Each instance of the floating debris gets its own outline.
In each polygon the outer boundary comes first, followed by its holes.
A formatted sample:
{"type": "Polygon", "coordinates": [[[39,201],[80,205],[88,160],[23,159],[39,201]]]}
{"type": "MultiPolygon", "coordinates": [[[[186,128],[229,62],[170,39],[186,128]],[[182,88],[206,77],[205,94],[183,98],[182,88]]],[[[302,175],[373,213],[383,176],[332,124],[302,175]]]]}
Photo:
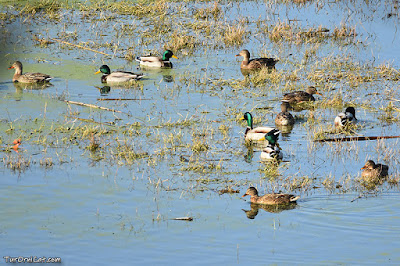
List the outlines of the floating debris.
{"type": "Polygon", "coordinates": [[[189,221],[193,221],[193,218],[191,217],[176,217],[178,218],[174,218],[171,220],[176,220],[189,221]]]}

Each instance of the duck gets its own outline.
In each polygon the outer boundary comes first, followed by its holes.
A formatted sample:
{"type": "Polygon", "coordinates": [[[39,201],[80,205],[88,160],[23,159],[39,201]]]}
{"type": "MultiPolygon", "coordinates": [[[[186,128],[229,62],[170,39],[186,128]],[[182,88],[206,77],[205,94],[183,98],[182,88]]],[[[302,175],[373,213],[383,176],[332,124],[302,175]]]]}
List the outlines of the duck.
{"type": "Polygon", "coordinates": [[[275,124],[279,126],[289,126],[294,125],[295,121],[294,117],[293,116],[288,110],[290,107],[290,105],[288,101],[282,101],[281,106],[281,112],[276,116],[275,120],[275,124]]]}
{"type": "Polygon", "coordinates": [[[245,112],[244,115],[240,120],[246,120],[247,122],[247,127],[245,133],[245,140],[248,141],[259,141],[262,137],[266,136],[264,135],[274,129],[273,127],[259,127],[253,128],[253,118],[250,112],[245,112]]]}
{"type": "Polygon", "coordinates": [[[271,69],[275,67],[275,64],[279,61],[278,59],[270,58],[262,58],[250,59],[250,52],[246,49],[245,49],[235,56],[242,56],[243,60],[240,65],[241,69],[256,69],[267,68],[271,69]]]}
{"type": "Polygon", "coordinates": [[[171,57],[172,58],[178,59],[179,58],[175,56],[171,50],[167,50],[163,53],[163,57],[152,56],[151,54],[147,56],[137,57],[135,60],[139,62],[140,66],[148,67],[161,68],[172,68],[173,66],[171,62],[169,61],[171,57]]]}
{"type": "Polygon", "coordinates": [[[387,165],[381,164],[380,163],[376,164],[375,163],[373,160],[368,160],[362,168],[361,167],[362,173],[362,177],[365,178],[377,178],[375,177],[382,178],[388,176],[388,172],[389,168],[387,165]]]}
{"type": "Polygon", "coordinates": [[[284,94],[283,99],[283,100],[288,102],[291,103],[298,103],[306,101],[315,101],[313,94],[317,94],[322,96],[322,94],[318,92],[316,88],[314,86],[310,86],[305,90],[307,91],[297,91],[284,94]]]}
{"type": "Polygon", "coordinates": [[[23,67],[21,62],[20,61],[16,61],[7,69],[15,69],[15,73],[12,80],[13,82],[28,83],[38,83],[49,82],[52,78],[51,76],[46,74],[40,73],[28,73],[22,74],[23,70],[23,67]]]}
{"type": "Polygon", "coordinates": [[[283,154],[277,141],[279,137],[280,132],[278,129],[274,129],[272,130],[266,134],[264,136],[260,141],[262,140],[266,140],[268,141],[268,145],[263,149],[260,156],[261,160],[282,160],[283,158],[283,154]]]}
{"type": "Polygon", "coordinates": [[[95,74],[103,73],[101,80],[102,83],[116,83],[127,82],[141,79],[144,75],[142,74],[136,74],[131,72],[121,71],[116,71],[111,73],[111,72],[110,68],[106,65],[102,65],[99,69],[95,74]]]}
{"type": "Polygon", "coordinates": [[[270,205],[287,204],[294,204],[297,202],[296,201],[301,197],[290,194],[277,193],[267,194],[263,196],[259,196],[258,193],[257,189],[253,187],[249,187],[246,192],[242,197],[244,197],[248,195],[252,198],[250,198],[251,203],[260,204],[270,205]]]}
{"type": "Polygon", "coordinates": [[[339,128],[345,126],[349,124],[354,124],[357,120],[355,114],[355,108],[353,107],[347,107],[344,112],[339,113],[336,117],[334,121],[334,123],[335,127],[339,128]]]}

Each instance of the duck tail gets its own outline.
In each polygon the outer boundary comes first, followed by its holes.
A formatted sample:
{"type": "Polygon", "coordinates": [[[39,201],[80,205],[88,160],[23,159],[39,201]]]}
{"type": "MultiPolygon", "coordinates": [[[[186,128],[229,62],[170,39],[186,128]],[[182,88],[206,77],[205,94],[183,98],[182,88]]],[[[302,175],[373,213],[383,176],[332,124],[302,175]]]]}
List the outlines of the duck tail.
{"type": "Polygon", "coordinates": [[[140,62],[141,62],[141,57],[137,57],[136,56],[135,61],[140,62]]]}
{"type": "Polygon", "coordinates": [[[299,196],[294,196],[290,198],[290,202],[295,202],[301,197],[299,196]]]}

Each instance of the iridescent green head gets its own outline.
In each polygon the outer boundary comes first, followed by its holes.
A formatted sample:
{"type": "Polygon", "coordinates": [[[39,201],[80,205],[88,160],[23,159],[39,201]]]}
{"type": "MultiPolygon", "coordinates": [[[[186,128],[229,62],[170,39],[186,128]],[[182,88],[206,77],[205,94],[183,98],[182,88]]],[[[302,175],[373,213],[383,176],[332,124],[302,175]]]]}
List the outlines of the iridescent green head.
{"type": "Polygon", "coordinates": [[[246,120],[247,122],[248,127],[252,129],[253,129],[253,120],[252,116],[249,112],[247,112],[243,114],[245,115],[239,120],[246,120]]]}
{"type": "Polygon", "coordinates": [[[163,61],[169,61],[169,60],[171,57],[177,59],[178,59],[173,53],[171,50],[166,50],[163,55],[162,58],[163,61]]]}
{"type": "Polygon", "coordinates": [[[275,145],[277,144],[277,141],[279,137],[280,131],[278,129],[274,129],[272,130],[265,135],[265,139],[270,143],[268,144],[275,145]]]}
{"type": "Polygon", "coordinates": [[[107,65],[103,65],[99,68],[99,72],[98,70],[95,74],[97,74],[101,72],[102,73],[108,75],[111,73],[110,69],[107,65]]]}

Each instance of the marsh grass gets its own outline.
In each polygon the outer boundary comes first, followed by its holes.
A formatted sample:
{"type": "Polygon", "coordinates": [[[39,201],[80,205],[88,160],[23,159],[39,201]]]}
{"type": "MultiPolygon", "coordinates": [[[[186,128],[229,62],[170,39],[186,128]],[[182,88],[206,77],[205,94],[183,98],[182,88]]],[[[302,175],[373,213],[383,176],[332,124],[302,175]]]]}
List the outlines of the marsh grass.
{"type": "Polygon", "coordinates": [[[387,106],[379,108],[382,112],[378,117],[378,119],[389,124],[392,123],[398,122],[399,120],[399,110],[396,108],[394,106],[392,101],[391,101],[389,102],[388,102],[387,106]]]}
{"type": "Polygon", "coordinates": [[[51,157],[46,157],[42,159],[39,162],[40,165],[45,168],[50,168],[54,165],[53,160],[51,157]]]}
{"type": "Polygon", "coordinates": [[[280,176],[280,170],[286,166],[282,166],[280,161],[274,160],[273,161],[269,161],[263,162],[260,169],[258,169],[258,170],[262,176],[262,178],[265,178],[269,180],[274,180],[280,176]]]}
{"type": "Polygon", "coordinates": [[[218,2],[214,2],[214,4],[209,5],[203,8],[199,8],[194,11],[193,14],[194,18],[196,19],[200,19],[205,20],[212,19],[216,20],[220,19],[221,16],[223,16],[223,11],[221,7],[218,2]]]}
{"type": "MultiPolygon", "coordinates": [[[[259,104],[260,100],[280,97],[280,91],[303,90],[304,82],[314,84],[326,95],[315,102],[304,103],[299,106],[311,110],[299,115],[307,132],[306,139],[311,140],[334,136],[353,135],[364,128],[358,126],[338,132],[333,126],[333,119],[327,126],[324,110],[333,109],[341,112],[348,105],[366,108],[368,104],[349,97],[350,93],[359,94],[367,83],[372,87],[377,83],[400,80],[400,72],[388,64],[375,65],[368,61],[356,61],[347,50],[348,45],[357,45],[361,48],[355,26],[343,24],[328,29],[321,25],[310,27],[302,27],[295,22],[279,21],[271,25],[269,21],[259,19],[255,22],[250,18],[226,18],[225,14],[233,4],[204,1],[183,4],[173,1],[81,1],[76,4],[78,14],[70,19],[66,12],[72,11],[72,3],[65,1],[40,0],[36,1],[26,1],[17,8],[21,17],[28,23],[34,21],[56,23],[60,20],[66,25],[56,36],[95,49],[111,51],[114,56],[133,60],[138,51],[149,51],[157,55],[162,49],[169,48],[185,56],[196,53],[210,55],[231,47],[243,49],[251,40],[251,45],[262,39],[262,50],[271,49],[267,45],[269,39],[273,44],[273,50],[261,54],[268,57],[278,55],[282,56],[276,70],[260,70],[244,77],[225,78],[221,73],[212,73],[213,69],[204,71],[204,75],[192,70],[177,72],[173,87],[159,93],[164,100],[173,99],[181,88],[186,88],[188,93],[195,92],[207,93],[222,100],[226,110],[218,110],[217,114],[226,117],[213,123],[206,119],[189,116],[174,120],[155,117],[151,125],[136,123],[110,127],[88,120],[80,122],[69,120],[64,123],[57,121],[42,121],[42,126],[26,125],[21,121],[8,123],[3,133],[5,137],[12,134],[20,136],[32,145],[58,150],[53,154],[44,156],[39,163],[44,168],[73,161],[72,156],[78,153],[91,159],[118,166],[146,165],[154,171],[163,162],[184,177],[183,182],[194,191],[209,190],[213,186],[227,187],[227,192],[233,184],[243,186],[251,182],[264,182],[278,190],[309,192],[321,185],[327,191],[341,193],[358,189],[357,184],[363,189],[369,187],[368,183],[355,183],[354,177],[344,176],[338,181],[331,174],[322,180],[306,173],[285,175],[284,171],[288,164],[273,162],[263,163],[255,169],[231,170],[224,159],[232,155],[236,167],[241,167],[244,147],[235,132],[239,126],[241,135],[247,124],[239,121],[245,111],[252,111],[254,118],[254,126],[268,126],[271,110],[269,104],[259,104]],[[88,41],[79,28],[71,26],[72,19],[90,24],[88,41]],[[333,42],[339,49],[338,54],[325,56],[324,49],[333,42]],[[287,57],[287,50],[293,46],[304,53],[287,57]],[[233,181],[232,176],[246,173],[242,181],[233,181]],[[254,100],[255,104],[237,104],[237,100],[249,102],[254,100]],[[73,151],[71,157],[61,152],[66,150],[73,151]],[[185,179],[188,175],[194,175],[195,179],[185,179]]],[[[323,148],[328,157],[341,158],[359,157],[359,146],[356,142],[316,144],[308,141],[309,156],[315,156],[315,150],[323,148]]],[[[24,156],[7,155],[3,159],[3,164],[14,171],[23,171],[31,166],[31,160],[24,156]]],[[[398,109],[390,102],[379,109],[379,119],[387,123],[398,122],[398,109]]],[[[384,154],[386,161],[396,156],[395,149],[376,147],[375,153],[384,154]]],[[[244,160],[248,163],[254,163],[253,145],[250,145],[244,160]]],[[[10,21],[16,17],[12,12],[0,13],[0,19],[10,21]]],[[[66,45],[60,45],[55,48],[69,54],[73,48],[66,45]]],[[[129,87],[143,90],[144,86],[141,81],[129,87]]],[[[149,179],[152,185],[162,186],[162,181],[149,179]]],[[[288,1],[288,3],[307,4],[306,0],[288,1]]],[[[72,110],[68,115],[77,117],[81,112],[72,110]]],[[[37,42],[47,45],[46,39],[39,36],[37,42]]],[[[394,176],[390,182],[397,186],[399,178],[394,176]]],[[[165,219],[158,213],[154,220],[159,221],[165,219]]],[[[297,160],[301,155],[293,151],[292,155],[297,160]]],[[[236,64],[239,72],[239,63],[232,60],[232,64],[236,64]]],[[[42,27],[32,29],[33,33],[42,27]]],[[[53,49],[54,44],[45,49],[53,49]]],[[[59,98],[69,98],[63,94],[59,98]]]]}
{"type": "Polygon", "coordinates": [[[7,155],[4,157],[3,158],[3,164],[8,168],[15,172],[23,172],[28,169],[31,165],[31,158],[27,158],[24,156],[20,154],[15,155],[11,154],[13,155],[7,155]]]}
{"type": "Polygon", "coordinates": [[[332,32],[326,28],[321,25],[315,28],[314,27],[308,28],[301,28],[297,23],[293,22],[290,23],[286,21],[279,21],[273,25],[265,25],[261,30],[268,35],[269,39],[273,42],[277,43],[286,42],[293,43],[297,45],[308,43],[320,43],[325,42],[329,40],[338,41],[344,41],[356,44],[355,36],[357,36],[355,26],[350,27],[343,24],[339,27],[335,27],[332,32]]]}
{"type": "Polygon", "coordinates": [[[247,34],[247,28],[245,27],[243,21],[242,23],[238,22],[240,23],[229,25],[229,24],[225,26],[222,33],[223,39],[224,44],[228,47],[233,46],[237,47],[241,46],[244,42],[247,34]]]}

